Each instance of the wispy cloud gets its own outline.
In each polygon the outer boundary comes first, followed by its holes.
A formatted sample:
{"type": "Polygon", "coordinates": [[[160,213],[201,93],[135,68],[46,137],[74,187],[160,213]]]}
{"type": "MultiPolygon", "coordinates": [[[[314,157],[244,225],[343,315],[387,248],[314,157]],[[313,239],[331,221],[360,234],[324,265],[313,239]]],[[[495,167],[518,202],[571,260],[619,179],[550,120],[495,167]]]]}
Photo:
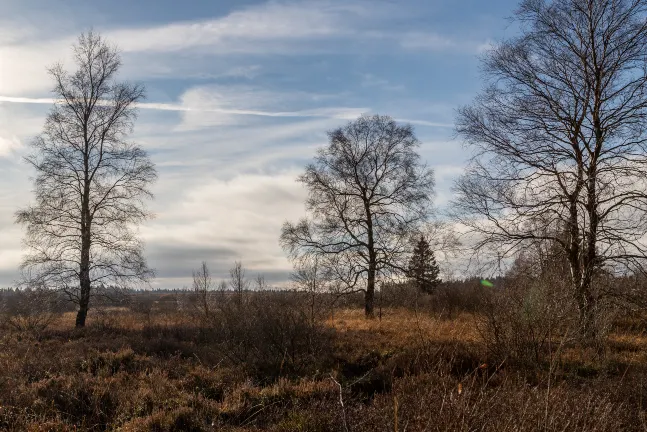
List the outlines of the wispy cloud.
{"type": "Polygon", "coordinates": [[[449,52],[463,54],[477,54],[481,52],[489,46],[491,42],[487,40],[469,39],[457,39],[453,37],[432,32],[422,31],[413,31],[394,35],[394,38],[398,40],[402,48],[412,51],[443,52],[449,52]]]}
{"type": "Polygon", "coordinates": [[[415,50],[444,50],[456,48],[458,44],[456,41],[448,37],[434,33],[418,31],[413,32],[407,32],[399,35],[398,38],[400,43],[403,48],[415,50]]]}
{"type": "Polygon", "coordinates": [[[0,102],[14,103],[25,104],[52,104],[56,102],[56,99],[52,98],[36,98],[22,97],[4,96],[0,96],[0,102]]]}
{"type": "MultiPolygon", "coordinates": [[[[172,76],[179,73],[195,77],[195,68],[186,67],[187,61],[177,61],[193,55],[194,60],[226,56],[254,55],[264,58],[273,54],[294,56],[320,53],[363,52],[390,52],[398,48],[410,50],[466,52],[474,53],[485,43],[456,40],[445,35],[424,31],[391,29],[390,24],[409,17],[414,11],[397,7],[396,3],[358,0],[348,2],[323,1],[283,2],[272,1],[240,9],[223,16],[199,21],[177,22],[153,26],[124,28],[98,28],[108,40],[123,50],[126,61],[124,72],[131,77],[172,76]]],[[[17,29],[16,36],[12,36],[13,26],[9,31],[0,30],[0,94],[15,96],[33,95],[47,90],[51,84],[46,69],[57,61],[70,62],[70,47],[76,38],[75,33],[48,35],[46,41],[38,31],[26,38],[17,29]]],[[[209,73],[204,66],[199,75],[209,78],[232,76],[253,76],[258,70],[259,64],[250,64],[248,59],[241,64],[231,64],[224,68],[218,64],[211,64],[209,73]]]]}
{"type": "MultiPolygon", "coordinates": [[[[184,113],[219,114],[220,116],[210,116],[196,120],[192,118],[185,123],[186,129],[229,123],[232,116],[284,117],[289,118],[325,118],[352,119],[370,110],[366,108],[338,107],[328,107],[308,109],[296,111],[266,111],[262,110],[229,108],[219,106],[214,100],[210,103],[192,97],[193,90],[185,94],[181,103],[166,103],[144,102],[135,105],[141,109],[179,112],[184,113]]],[[[45,104],[49,105],[59,102],[56,98],[33,98],[6,96],[0,96],[0,102],[24,104],[45,104]]],[[[223,103],[231,103],[231,99],[222,99],[223,103]]],[[[263,91],[259,91],[259,96],[263,95],[263,91]]],[[[281,95],[277,93],[277,98],[281,95]]]]}
{"type": "Polygon", "coordinates": [[[325,38],[340,38],[351,31],[348,23],[359,17],[365,18],[373,14],[369,8],[357,7],[349,8],[342,3],[324,2],[308,2],[282,3],[272,2],[236,11],[224,17],[196,22],[175,23],[167,25],[146,28],[114,30],[105,34],[126,52],[133,51],[137,52],[148,51],[169,52],[190,49],[203,49],[213,54],[249,52],[257,52],[267,49],[268,43],[280,41],[325,38]]]}
{"type": "Polygon", "coordinates": [[[7,138],[0,136],[0,158],[7,155],[21,147],[21,142],[17,137],[13,136],[7,138]]]}
{"type": "MultiPolygon", "coordinates": [[[[372,109],[364,107],[326,107],[306,109],[294,111],[274,111],[239,108],[230,108],[218,105],[222,103],[231,104],[232,100],[228,98],[219,99],[206,96],[197,89],[193,89],[182,95],[182,103],[167,103],[145,102],[136,105],[141,109],[179,112],[185,114],[184,121],[180,128],[185,130],[234,123],[231,117],[240,116],[271,117],[284,118],[330,118],[344,120],[351,120],[363,114],[370,114],[372,109]]],[[[53,104],[58,101],[53,98],[33,98],[6,96],[0,96],[0,102],[27,104],[53,104]]],[[[396,118],[397,121],[418,125],[441,128],[453,128],[454,124],[414,119],[396,118]]],[[[257,101],[266,97],[270,94],[278,98],[287,96],[279,93],[266,92],[259,90],[255,97],[257,101]]],[[[209,91],[209,96],[214,96],[209,91]]]]}
{"type": "MultiPolygon", "coordinates": [[[[457,142],[450,142],[457,77],[446,72],[457,63],[462,69],[486,43],[478,42],[481,32],[460,31],[474,21],[460,18],[455,29],[441,23],[436,8],[411,0],[407,5],[391,0],[258,0],[246,7],[234,2],[206,8],[197,1],[187,6],[182,15],[205,18],[183,21],[163,21],[168,13],[144,15],[145,8],[134,8],[126,26],[120,18],[87,14],[95,10],[94,5],[79,9],[45,1],[40,18],[32,16],[18,0],[12,17],[0,19],[0,239],[0,284],[10,283],[9,274],[17,269],[22,229],[13,223],[13,212],[32,199],[29,175],[34,173],[19,161],[27,150],[24,144],[41,130],[48,109],[54,102],[47,67],[61,60],[67,69],[73,69],[71,47],[78,33],[90,25],[123,50],[123,64],[119,79],[144,81],[151,97],[139,106],[140,114],[132,139],[148,150],[160,173],[151,210],[159,216],[142,228],[152,266],[159,268],[159,286],[176,287],[188,282],[193,267],[205,260],[224,273],[234,259],[243,259],[252,270],[285,277],[290,267],[277,241],[282,221],[302,216],[304,192],[294,179],[319,148],[327,142],[326,132],[358,116],[378,112],[417,126],[421,156],[437,168],[438,202],[447,201],[449,186],[464,156],[457,142]],[[450,52],[455,61],[451,66],[436,60],[450,52]]],[[[456,91],[470,93],[472,87],[460,86],[456,91]]]]}

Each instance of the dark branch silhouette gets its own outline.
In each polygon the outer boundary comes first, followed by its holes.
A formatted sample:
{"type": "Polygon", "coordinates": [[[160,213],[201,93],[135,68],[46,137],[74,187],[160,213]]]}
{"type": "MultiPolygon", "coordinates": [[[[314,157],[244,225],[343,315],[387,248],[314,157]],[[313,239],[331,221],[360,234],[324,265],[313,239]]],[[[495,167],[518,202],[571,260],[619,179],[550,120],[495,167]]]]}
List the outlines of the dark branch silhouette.
{"type": "Polygon", "coordinates": [[[17,222],[26,226],[25,244],[30,249],[22,265],[28,284],[61,290],[79,307],[76,322],[79,327],[84,326],[91,296],[101,287],[123,287],[135,281],[146,281],[152,274],[143,257],[143,246],[136,235],[135,226],[149,216],[144,200],[153,196],[147,187],[157,178],[154,166],[143,149],[127,141],[136,117],[135,105],[145,96],[141,85],[115,82],[115,77],[121,64],[119,53],[96,34],[91,32],[81,36],[74,48],[77,70],[73,73],[66,72],[60,64],[49,69],[55,83],[54,90],[57,100],[46,120],[43,131],[31,144],[33,151],[26,161],[36,170],[35,187],[35,204],[17,213],[17,222]]]}
{"type": "Polygon", "coordinates": [[[314,162],[299,179],[310,192],[305,206],[312,217],[294,224],[286,222],[282,230],[281,244],[294,258],[305,254],[319,256],[319,266],[324,266],[351,291],[365,291],[365,311],[367,316],[373,316],[375,283],[379,275],[405,271],[410,236],[428,217],[434,184],[432,171],[421,164],[417,149],[419,144],[410,125],[399,125],[388,116],[370,116],[363,116],[341,128],[329,132],[329,145],[319,150],[314,162]]]}
{"type": "Polygon", "coordinates": [[[643,0],[568,0],[560,1],[524,0],[516,16],[522,27],[521,35],[503,42],[484,57],[484,70],[488,86],[472,105],[460,109],[457,122],[458,133],[476,153],[467,172],[456,184],[455,217],[480,235],[476,250],[516,251],[535,242],[552,241],[561,247],[570,266],[573,297],[579,307],[582,335],[592,336],[596,310],[600,300],[593,288],[594,275],[603,268],[623,272],[642,271],[647,255],[647,246],[644,237],[647,232],[647,138],[645,131],[647,124],[647,2],[643,0]]]}

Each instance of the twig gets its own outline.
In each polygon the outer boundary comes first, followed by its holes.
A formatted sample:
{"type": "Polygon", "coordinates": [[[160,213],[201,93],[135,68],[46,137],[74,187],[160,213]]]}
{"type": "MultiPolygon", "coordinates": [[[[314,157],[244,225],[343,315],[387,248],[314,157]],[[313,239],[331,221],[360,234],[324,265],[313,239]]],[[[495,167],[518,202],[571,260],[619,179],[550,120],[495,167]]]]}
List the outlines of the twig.
{"type": "Polygon", "coordinates": [[[331,373],[330,378],[338,387],[339,389],[339,400],[342,412],[342,417],[344,429],[345,432],[349,432],[348,426],[347,424],[345,408],[343,398],[343,392],[342,385],[334,378],[332,374],[331,373]]]}

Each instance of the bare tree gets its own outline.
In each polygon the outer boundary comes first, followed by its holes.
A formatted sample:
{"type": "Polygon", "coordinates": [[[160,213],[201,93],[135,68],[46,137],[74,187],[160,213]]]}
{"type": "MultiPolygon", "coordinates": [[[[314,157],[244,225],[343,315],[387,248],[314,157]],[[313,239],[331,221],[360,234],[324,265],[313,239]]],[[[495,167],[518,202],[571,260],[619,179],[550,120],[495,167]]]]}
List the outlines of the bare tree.
{"type": "Polygon", "coordinates": [[[315,322],[317,305],[317,300],[326,289],[328,280],[325,268],[320,267],[319,256],[310,256],[306,255],[300,259],[296,260],[294,264],[294,270],[291,274],[290,277],[299,290],[306,292],[309,296],[310,319],[312,324],[315,322]]]}
{"type": "Polygon", "coordinates": [[[257,291],[264,291],[268,289],[269,287],[265,279],[265,276],[261,274],[258,274],[254,282],[255,282],[255,287],[257,291]]]}
{"type": "Polygon", "coordinates": [[[193,289],[195,297],[195,306],[200,314],[205,318],[208,318],[212,312],[213,294],[213,281],[206,262],[202,262],[201,266],[197,271],[193,271],[193,289]]]}
{"type": "Polygon", "coordinates": [[[36,169],[35,187],[36,203],[17,213],[17,222],[26,226],[25,244],[30,249],[22,264],[31,285],[61,290],[79,307],[75,326],[84,327],[91,297],[96,288],[102,286],[123,287],[137,281],[146,281],[152,274],[143,257],[143,245],[136,235],[135,226],[149,216],[144,201],[152,196],[147,186],[157,178],[154,166],[143,149],[127,140],[136,119],[136,103],[144,97],[144,89],[140,85],[116,82],[115,78],[121,64],[119,52],[108,44],[97,34],[90,32],[79,37],[74,49],[77,70],[70,74],[59,64],[49,70],[54,82],[55,103],[45,123],[43,132],[30,144],[34,152],[25,160],[36,169]]]}
{"type": "Polygon", "coordinates": [[[328,267],[348,289],[365,292],[365,314],[371,318],[374,313],[374,298],[376,279],[381,275],[405,271],[410,236],[428,217],[434,184],[432,171],[423,165],[416,151],[419,143],[410,125],[398,125],[390,116],[363,116],[341,128],[329,132],[329,145],[319,150],[314,162],[306,167],[306,172],[299,179],[310,192],[305,206],[312,216],[295,224],[286,222],[283,227],[280,242],[293,258],[306,255],[319,256],[319,265],[328,267]]]}
{"type": "Polygon", "coordinates": [[[647,125],[647,0],[564,0],[560,1],[524,0],[515,16],[522,28],[519,36],[503,42],[484,56],[484,71],[488,85],[472,105],[459,109],[457,131],[476,152],[471,165],[456,186],[455,214],[461,222],[480,235],[476,250],[495,250],[507,255],[536,242],[553,241],[562,249],[570,268],[572,296],[579,310],[581,332],[584,337],[595,337],[594,321],[600,298],[595,289],[594,276],[604,268],[624,272],[641,271],[647,252],[644,236],[647,232],[647,137],[645,133],[647,125]]]}
{"type": "Polygon", "coordinates": [[[242,264],[240,261],[236,261],[234,265],[230,270],[230,285],[233,291],[236,293],[238,304],[242,306],[244,292],[249,288],[250,282],[246,278],[246,271],[242,264]]]}

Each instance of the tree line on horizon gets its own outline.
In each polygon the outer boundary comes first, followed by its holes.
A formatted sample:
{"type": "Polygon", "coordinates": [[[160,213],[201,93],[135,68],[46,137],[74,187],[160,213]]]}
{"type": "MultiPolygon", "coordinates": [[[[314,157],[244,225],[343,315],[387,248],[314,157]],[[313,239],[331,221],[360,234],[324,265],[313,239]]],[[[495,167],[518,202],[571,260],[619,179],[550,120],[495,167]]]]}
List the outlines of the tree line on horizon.
{"type": "MultiPolygon", "coordinates": [[[[515,14],[520,33],[499,43],[482,57],[484,88],[471,104],[458,108],[455,131],[473,155],[464,173],[456,182],[447,218],[468,230],[473,256],[481,261],[528,257],[529,250],[543,251],[540,258],[554,260],[563,271],[566,292],[578,311],[578,332],[584,338],[596,338],[596,322],[607,300],[618,292],[599,288],[601,279],[611,276],[645,275],[647,245],[647,0],[523,0],[515,14]]],[[[56,100],[40,135],[32,141],[27,163],[36,171],[34,204],[16,213],[16,221],[26,228],[25,243],[29,251],[22,264],[24,286],[59,290],[78,306],[76,326],[83,327],[95,286],[127,286],[153,278],[134,228],[151,216],[145,205],[157,175],[153,162],[142,148],[128,140],[136,118],[136,106],[145,96],[143,85],[117,82],[120,53],[94,32],[81,35],[73,50],[77,69],[69,73],[59,64],[50,69],[56,100]]],[[[327,133],[329,139],[298,179],[309,192],[305,203],[307,218],[284,223],[278,240],[303,278],[312,270],[343,285],[345,292],[363,292],[366,316],[373,317],[377,282],[406,277],[423,292],[432,292],[441,279],[433,250],[434,239],[424,235],[433,214],[434,172],[421,161],[413,128],[382,115],[363,116],[327,133]]]]}

